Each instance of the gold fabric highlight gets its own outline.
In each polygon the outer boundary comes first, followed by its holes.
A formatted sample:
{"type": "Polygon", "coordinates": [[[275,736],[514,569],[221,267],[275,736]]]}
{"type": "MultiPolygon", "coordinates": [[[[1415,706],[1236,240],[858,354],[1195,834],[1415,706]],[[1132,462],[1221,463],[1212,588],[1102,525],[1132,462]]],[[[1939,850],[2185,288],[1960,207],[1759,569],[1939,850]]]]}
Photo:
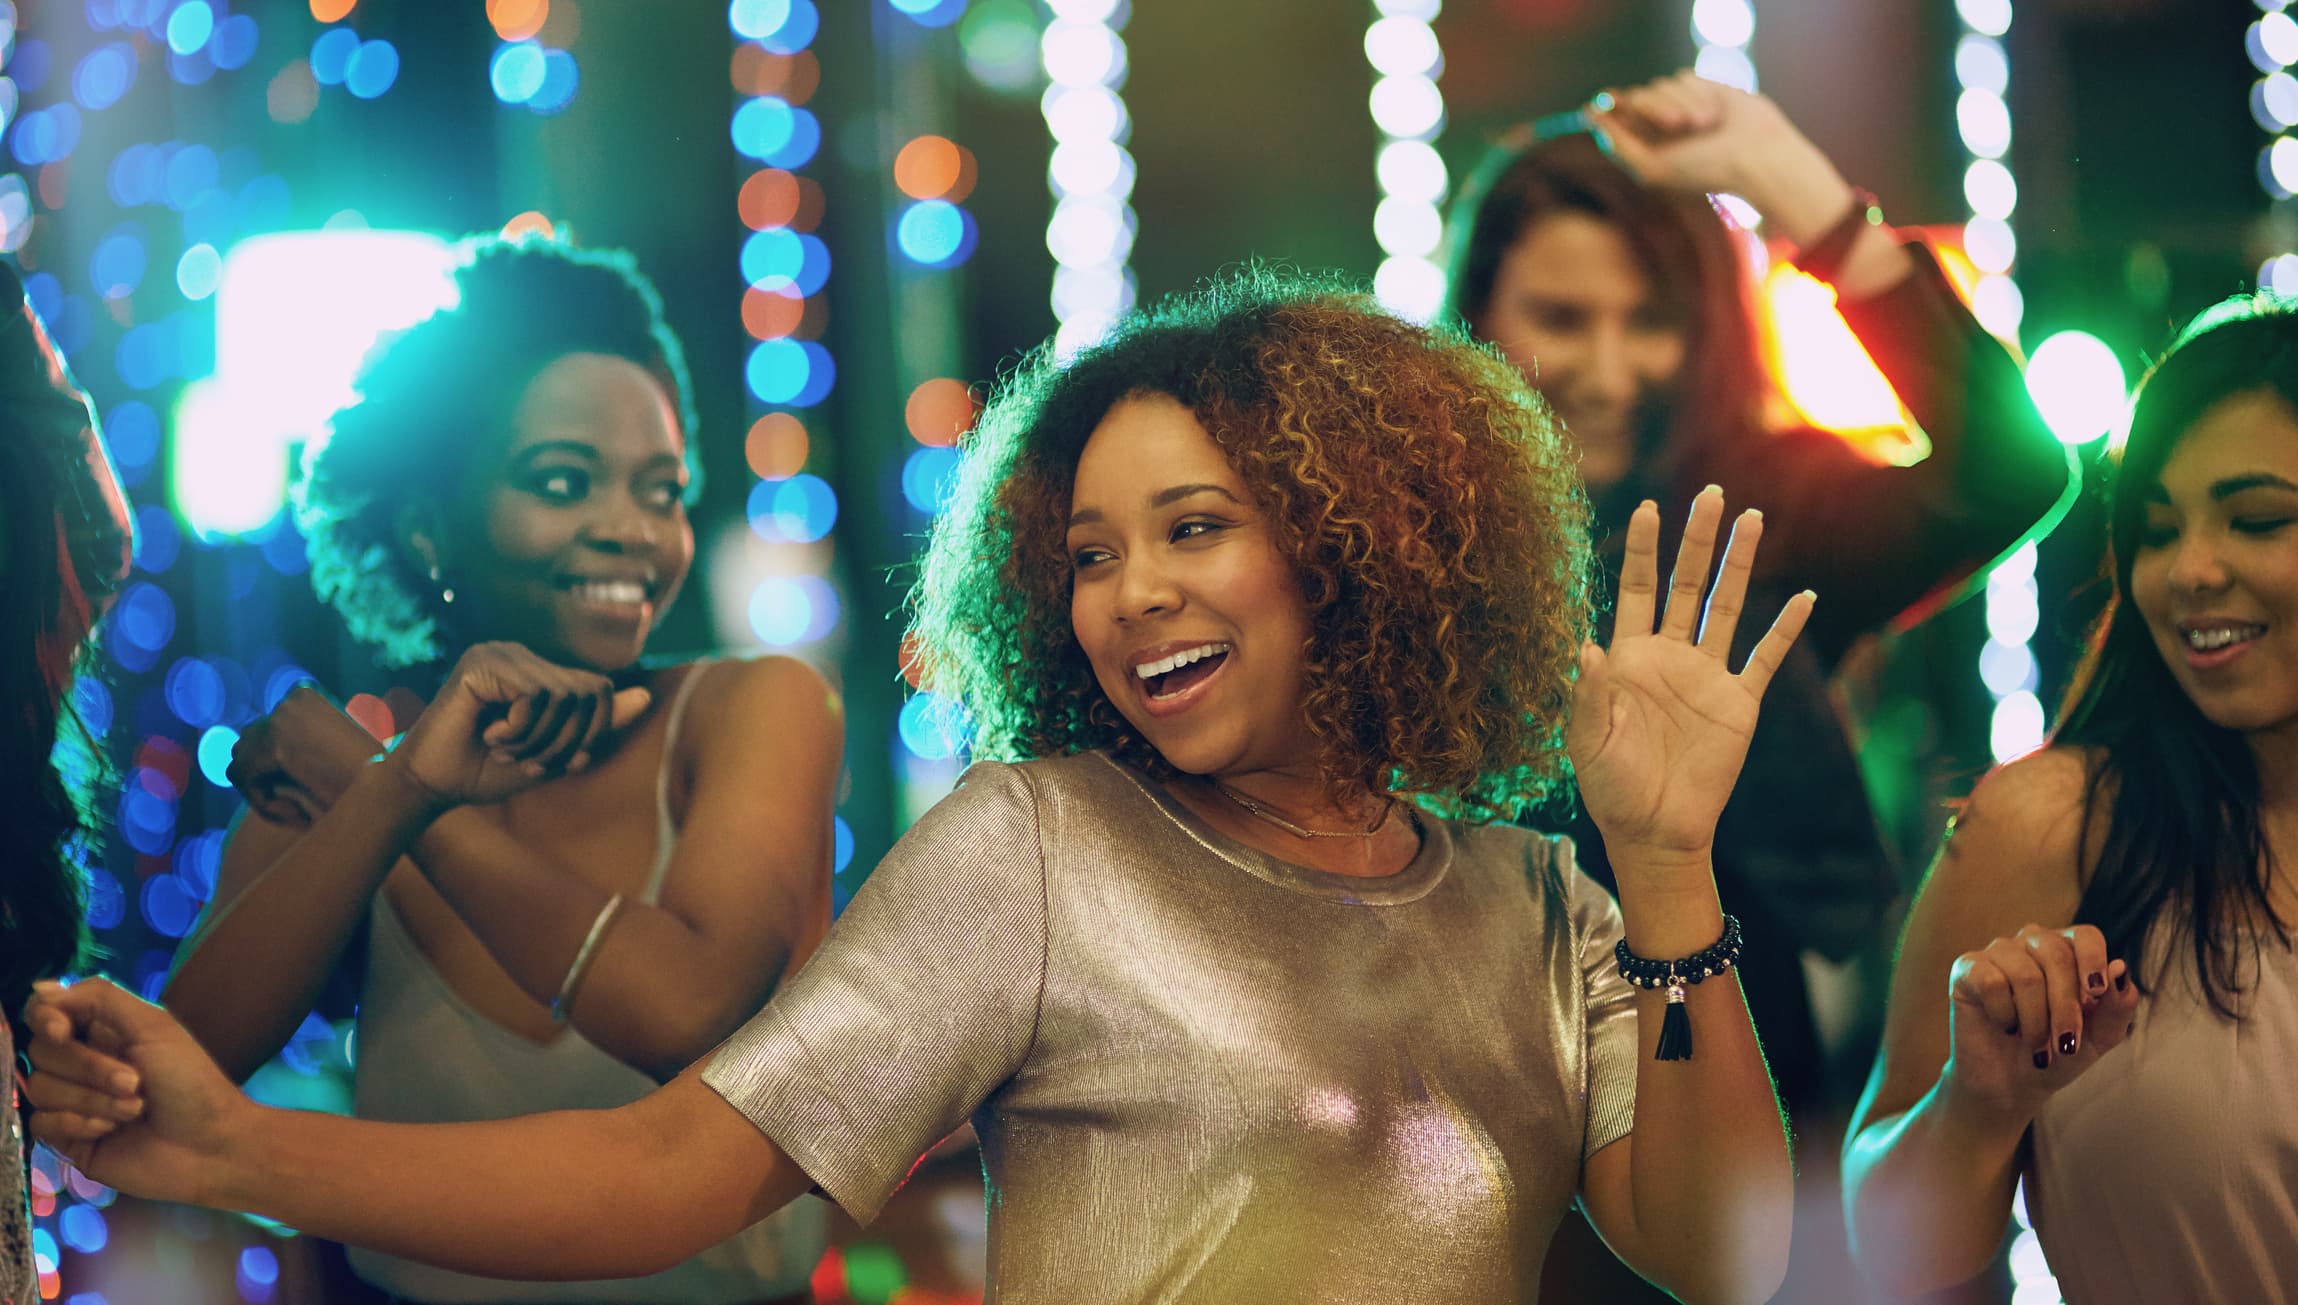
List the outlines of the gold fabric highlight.
{"type": "Polygon", "coordinates": [[[1634,996],[1611,962],[1621,923],[1614,901],[1572,864],[1569,842],[1506,826],[1472,827],[1421,816],[1422,850],[1400,874],[1366,881],[1283,863],[1216,833],[1138,773],[1098,752],[1019,765],[980,764],[881,863],[802,974],[717,1053],[703,1076],[859,1220],[871,1219],[920,1154],[970,1116],[981,1138],[989,1187],[991,1299],[1008,1303],[1380,1301],[1390,1303],[1530,1300],[1548,1243],[1576,1190],[1582,1158],[1630,1131],[1636,1066],[1634,996]]]}

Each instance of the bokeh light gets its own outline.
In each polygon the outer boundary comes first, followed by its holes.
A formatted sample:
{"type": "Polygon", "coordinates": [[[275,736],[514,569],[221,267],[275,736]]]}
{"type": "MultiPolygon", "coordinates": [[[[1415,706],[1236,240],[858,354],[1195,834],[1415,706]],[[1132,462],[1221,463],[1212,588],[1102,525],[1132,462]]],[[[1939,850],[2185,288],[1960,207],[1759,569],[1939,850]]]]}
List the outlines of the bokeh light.
{"type": "Polygon", "coordinates": [[[2124,415],[2127,395],[2125,371],[2112,349],[2097,337],[2080,330],[2063,330],[2048,337],[2032,351],[2025,373],[2026,384],[2038,410],[2062,443],[2083,444],[2109,434],[2124,415]]]}
{"type": "Polygon", "coordinates": [[[963,382],[949,378],[934,378],[914,388],[905,405],[905,426],[912,438],[924,445],[945,447],[953,445],[972,427],[979,410],[975,397],[963,382]]]}

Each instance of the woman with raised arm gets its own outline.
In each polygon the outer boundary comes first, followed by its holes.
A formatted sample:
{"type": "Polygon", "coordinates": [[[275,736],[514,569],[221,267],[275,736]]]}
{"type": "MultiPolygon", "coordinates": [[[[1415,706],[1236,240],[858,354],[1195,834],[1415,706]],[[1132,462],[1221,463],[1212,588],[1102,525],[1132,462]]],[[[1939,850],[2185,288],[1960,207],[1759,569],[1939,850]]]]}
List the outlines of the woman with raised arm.
{"type": "Polygon", "coordinates": [[[2298,855],[2298,307],[2263,296],[2229,301],[2196,320],[2141,384],[2111,493],[2109,566],[2116,588],[2049,748],[2001,768],[1977,787],[1920,891],[1902,943],[1882,1050],[1846,1148],[1847,1202],[1859,1262],[1874,1279],[1909,1295],[1972,1278],[1997,1252],[2018,1183],[2062,1293],[2071,1305],[2168,1301],[2298,1302],[2297,1110],[2284,1072],[2298,1048],[2298,961],[2290,946],[2298,895],[2284,870],[2298,855]]]}
{"type": "Polygon", "coordinates": [[[0,789],[9,795],[8,815],[0,823],[0,995],[8,1017],[0,1022],[0,1065],[9,1074],[0,1108],[0,1305],[37,1305],[41,1298],[32,1247],[21,1126],[15,1109],[17,1020],[34,980],[64,974],[86,962],[90,944],[73,841],[82,835],[86,776],[59,772],[59,746],[94,770],[96,740],[83,738],[65,701],[86,637],[130,571],[131,518],[86,398],[72,383],[59,352],[29,306],[14,266],[0,262],[0,573],[7,577],[0,606],[0,789]]]}
{"type": "MultiPolygon", "coordinates": [[[[446,664],[427,733],[472,743],[476,721],[506,741],[500,760],[404,757],[368,766],[377,743],[315,691],[300,688],[241,740],[231,774],[252,805],[226,845],[214,904],[186,944],[163,999],[233,1079],[243,1080],[281,1048],[337,969],[347,967],[358,998],[354,1109],[364,1119],[443,1123],[625,1104],[676,1075],[756,1011],[825,933],[843,718],[823,677],[792,658],[641,664],[648,637],[681,590],[694,554],[687,511],[694,418],[682,356],[653,291],[625,256],[577,251],[553,242],[474,241],[454,273],[458,300],[379,350],[311,463],[299,506],[319,590],[386,662],[446,664]],[[609,728],[613,688],[651,704],[627,729],[609,728]],[[538,754],[553,750],[566,764],[539,784],[538,754]]],[[[824,1247],[827,1208],[813,1201],[641,1282],[523,1284],[485,1281],[354,1249],[352,1269],[396,1298],[422,1302],[597,1301],[726,1305],[802,1297],[824,1247]]]]}
{"type": "Polygon", "coordinates": [[[1785,1264],[1791,1171],[1773,1092],[1732,971],[1739,941],[1717,904],[1708,845],[1767,683],[1810,610],[1795,598],[1738,675],[1726,661],[1762,522],[1741,517],[1701,618],[1724,502],[1700,495],[1663,596],[1656,506],[1637,513],[1610,647],[1589,644],[1584,504],[1565,448],[1513,370],[1471,344],[1390,318],[1356,293],[1250,273],[1134,318],[1068,364],[1042,351],[1008,381],[970,438],[956,501],[937,523],[916,602],[926,674],[975,720],[980,763],[879,865],[810,965],[710,1060],[631,1107],[426,1130],[259,1109],[233,1091],[163,1013],[111,988],[85,984],[35,999],[37,1127],[100,1180],[154,1194],[258,1209],[302,1228],[479,1273],[585,1277],[652,1270],[816,1187],[867,1222],[928,1145],[971,1117],[991,1184],[990,1290],[1004,1302],[1533,1300],[1551,1233],[1576,1198],[1630,1263],[1690,1301],[1763,1301],[1785,1264]],[[1569,843],[1498,822],[1563,773],[1567,748],[1619,869],[1619,905],[1576,870],[1569,843]],[[143,1075],[140,1095],[101,1086],[123,1062],[143,1075]],[[450,1163],[463,1180],[443,1190],[426,1178],[450,1163]]]}

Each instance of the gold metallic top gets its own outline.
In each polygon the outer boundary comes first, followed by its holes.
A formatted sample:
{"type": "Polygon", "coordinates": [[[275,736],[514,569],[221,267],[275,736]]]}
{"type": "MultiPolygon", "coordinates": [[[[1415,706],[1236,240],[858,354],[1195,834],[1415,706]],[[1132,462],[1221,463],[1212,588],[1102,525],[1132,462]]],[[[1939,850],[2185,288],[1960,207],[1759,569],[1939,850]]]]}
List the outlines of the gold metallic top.
{"type": "Polygon", "coordinates": [[[1021,1303],[1378,1301],[1393,1305],[1531,1300],[1551,1235],[1573,1196],[1584,1157],[1630,1131],[1637,1047],[1633,995],[1612,964],[1621,925],[1613,900],[1572,865],[1569,843],[1508,826],[1472,827],[1421,816],[1422,849],[1402,872],[1370,880],[1283,863],[1215,832],[1141,775],[1099,752],[1020,765],[981,764],[886,857],[802,973],[718,1052],[703,1076],[852,1214],[868,1222],[923,1152],[971,1115],[982,1142],[989,1196],[991,1300],[1021,1303]]]}

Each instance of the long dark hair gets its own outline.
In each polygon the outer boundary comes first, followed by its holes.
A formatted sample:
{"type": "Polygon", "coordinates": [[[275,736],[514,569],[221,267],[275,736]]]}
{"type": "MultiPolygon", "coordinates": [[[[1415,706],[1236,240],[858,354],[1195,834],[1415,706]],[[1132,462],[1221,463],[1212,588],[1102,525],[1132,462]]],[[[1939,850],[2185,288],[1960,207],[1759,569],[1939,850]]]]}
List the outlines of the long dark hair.
{"type": "Polygon", "coordinates": [[[2086,749],[2099,759],[2087,783],[2082,850],[2087,860],[2101,802],[2107,816],[2094,868],[2075,917],[2102,930],[2111,954],[2126,957],[2138,982],[2148,935],[2166,915],[2191,954],[2201,991],[2215,1011],[2233,1018],[2265,932],[2287,947],[2289,930],[2267,899],[2273,857],[2260,820],[2260,780],[2243,734],[2211,723],[2175,681],[2132,600],[2131,575],[2145,521],[2146,497],[2174,448],[2201,415],[2217,402],[2244,392],[2268,391],[2298,409],[2298,303],[2261,293],[2228,299],[2193,321],[2140,383],[2126,444],[2111,482],[2109,555],[2115,590],[2062,707],[2054,742],[2086,749]]]}
{"type": "Polygon", "coordinates": [[[85,964],[92,952],[84,916],[84,877],[77,858],[89,822],[75,793],[87,790],[58,771],[59,742],[80,761],[74,781],[84,780],[95,756],[65,698],[87,626],[89,604],[66,558],[54,467],[29,440],[0,435],[0,482],[8,496],[0,511],[0,550],[8,577],[0,611],[0,775],[0,790],[8,794],[9,816],[0,822],[0,1003],[15,1022],[35,979],[61,974],[85,964]]]}
{"type": "Polygon", "coordinates": [[[1647,186],[1633,177],[1585,131],[1533,143],[1527,130],[1496,145],[1466,184],[1456,207],[1448,308],[1477,338],[1489,339],[1484,327],[1504,255],[1541,219],[1562,212],[1579,213],[1616,225],[1645,271],[1658,309],[1682,323],[1686,342],[1685,362],[1654,447],[1639,450],[1638,465],[1650,482],[1667,485],[1702,476],[1730,444],[1762,429],[1765,377],[1747,276],[1732,234],[1706,197],[1647,186]]]}

